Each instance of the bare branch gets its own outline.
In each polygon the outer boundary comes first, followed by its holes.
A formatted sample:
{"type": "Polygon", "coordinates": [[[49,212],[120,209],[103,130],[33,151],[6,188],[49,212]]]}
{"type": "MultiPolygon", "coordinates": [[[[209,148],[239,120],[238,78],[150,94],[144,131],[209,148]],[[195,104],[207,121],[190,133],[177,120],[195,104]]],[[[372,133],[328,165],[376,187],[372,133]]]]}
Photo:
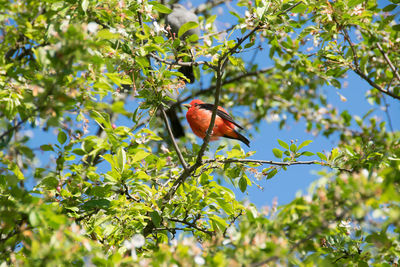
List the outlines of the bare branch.
{"type": "Polygon", "coordinates": [[[185,171],[188,167],[176,142],[170,126],[167,116],[163,107],[162,104],[159,107],[163,119],[169,135],[173,144],[175,150],[182,165],[185,171]]]}

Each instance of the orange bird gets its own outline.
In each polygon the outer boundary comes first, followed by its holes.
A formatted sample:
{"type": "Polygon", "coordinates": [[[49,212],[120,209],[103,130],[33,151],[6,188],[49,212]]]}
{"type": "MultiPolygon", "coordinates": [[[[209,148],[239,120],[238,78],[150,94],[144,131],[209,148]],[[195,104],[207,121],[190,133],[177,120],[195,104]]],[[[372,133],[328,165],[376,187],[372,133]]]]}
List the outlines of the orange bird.
{"type": "MultiPolygon", "coordinates": [[[[199,99],[195,99],[190,102],[191,103],[182,105],[189,109],[188,110],[186,116],[188,122],[193,132],[200,138],[204,139],[207,130],[210,124],[213,109],[214,105],[205,103],[199,99]]],[[[235,126],[241,129],[244,129],[239,124],[235,122],[225,109],[219,106],[217,112],[214,127],[211,136],[210,141],[217,140],[221,137],[240,140],[248,146],[250,142],[247,138],[242,135],[235,130],[235,126]]]]}

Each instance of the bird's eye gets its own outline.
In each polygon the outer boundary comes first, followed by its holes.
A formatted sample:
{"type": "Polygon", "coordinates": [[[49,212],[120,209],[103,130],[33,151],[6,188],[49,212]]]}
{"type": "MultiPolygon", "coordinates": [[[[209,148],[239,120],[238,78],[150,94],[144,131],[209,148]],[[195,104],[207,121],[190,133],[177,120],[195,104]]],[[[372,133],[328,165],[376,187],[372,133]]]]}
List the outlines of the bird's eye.
{"type": "Polygon", "coordinates": [[[198,103],[195,103],[194,106],[197,107],[198,105],[198,103]]]}

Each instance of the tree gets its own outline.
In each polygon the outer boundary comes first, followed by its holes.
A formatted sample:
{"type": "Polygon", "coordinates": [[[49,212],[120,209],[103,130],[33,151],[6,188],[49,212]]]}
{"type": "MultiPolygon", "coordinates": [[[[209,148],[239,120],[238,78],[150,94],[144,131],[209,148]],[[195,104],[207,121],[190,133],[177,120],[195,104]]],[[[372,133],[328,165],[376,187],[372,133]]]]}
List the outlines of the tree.
{"type": "MultiPolygon", "coordinates": [[[[211,11],[228,4],[223,1],[207,1],[193,9],[200,18],[201,36],[193,35],[184,40],[166,35],[163,29],[166,14],[170,13],[169,3],[153,1],[2,1],[1,34],[0,144],[1,258],[5,263],[15,265],[115,265],[119,264],[232,266],[307,265],[397,265],[400,254],[399,232],[400,212],[400,132],[392,127],[390,119],[381,121],[367,113],[361,118],[332,106],[321,86],[341,87],[345,76],[353,72],[364,81],[360,87],[374,108],[387,108],[387,101],[400,101],[399,47],[398,0],[393,0],[383,5],[377,1],[230,1],[235,20],[230,28],[218,29],[214,26],[219,17],[211,11]],[[258,126],[265,117],[279,115],[280,127],[286,126],[287,118],[305,121],[305,129],[315,132],[321,138],[337,136],[338,146],[328,152],[305,150],[310,141],[288,143],[278,139],[279,146],[272,151],[279,160],[252,158],[253,152],[245,153],[239,145],[209,150],[210,127],[203,142],[199,144],[191,133],[180,139],[174,139],[166,111],[194,98],[201,98],[232,110],[233,106],[245,109],[249,115],[240,124],[258,126]],[[259,179],[278,179],[282,172],[296,164],[308,164],[312,167],[326,166],[317,183],[311,186],[310,194],[296,197],[291,203],[268,210],[238,201],[228,183],[244,192],[259,179]],[[249,62],[242,55],[252,50],[256,58],[264,44],[268,44],[269,66],[249,62]],[[196,83],[188,90],[184,75],[176,70],[184,66],[194,66],[196,83]],[[39,144],[36,136],[50,138],[39,144]],[[118,118],[124,118],[122,126],[115,126],[118,118]],[[31,137],[25,131],[31,127],[35,136],[31,137]],[[51,142],[54,131],[58,141],[51,142]]],[[[189,23],[184,25],[181,34],[198,25],[189,23]]]]}

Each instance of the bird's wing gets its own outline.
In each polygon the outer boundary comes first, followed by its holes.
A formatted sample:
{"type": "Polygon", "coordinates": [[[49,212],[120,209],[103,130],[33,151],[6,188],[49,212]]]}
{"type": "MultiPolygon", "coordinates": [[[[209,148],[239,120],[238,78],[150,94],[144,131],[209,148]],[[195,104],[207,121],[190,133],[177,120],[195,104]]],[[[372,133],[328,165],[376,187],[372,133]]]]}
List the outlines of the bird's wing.
{"type": "MultiPolygon", "coordinates": [[[[217,109],[217,115],[223,119],[228,121],[232,123],[236,126],[241,129],[243,129],[243,127],[241,126],[233,120],[233,118],[227,113],[219,109],[217,109]]],[[[214,106],[213,104],[203,103],[198,105],[201,109],[205,109],[211,111],[212,111],[214,106]]]]}

